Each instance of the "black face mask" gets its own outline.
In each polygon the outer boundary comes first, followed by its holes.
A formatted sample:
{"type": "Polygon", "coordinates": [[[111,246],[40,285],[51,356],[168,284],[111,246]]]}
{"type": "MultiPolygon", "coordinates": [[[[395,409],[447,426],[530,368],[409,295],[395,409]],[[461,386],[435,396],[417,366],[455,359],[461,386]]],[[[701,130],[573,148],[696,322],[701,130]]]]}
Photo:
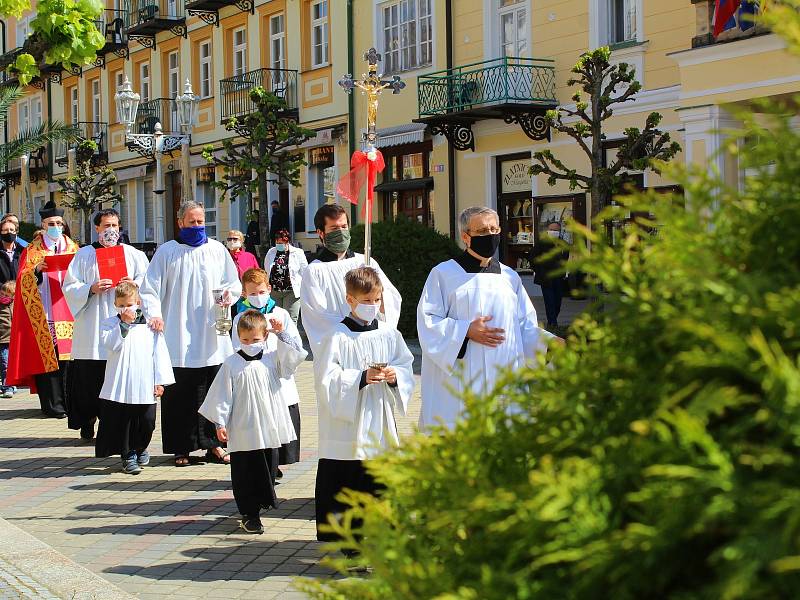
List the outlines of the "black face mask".
{"type": "Polygon", "coordinates": [[[489,235],[475,236],[471,236],[470,241],[470,249],[483,258],[492,258],[500,245],[501,238],[501,234],[487,234],[489,235]]]}
{"type": "Polygon", "coordinates": [[[4,234],[0,234],[0,238],[3,242],[7,243],[11,243],[15,241],[17,236],[13,233],[2,233],[4,234]]]}

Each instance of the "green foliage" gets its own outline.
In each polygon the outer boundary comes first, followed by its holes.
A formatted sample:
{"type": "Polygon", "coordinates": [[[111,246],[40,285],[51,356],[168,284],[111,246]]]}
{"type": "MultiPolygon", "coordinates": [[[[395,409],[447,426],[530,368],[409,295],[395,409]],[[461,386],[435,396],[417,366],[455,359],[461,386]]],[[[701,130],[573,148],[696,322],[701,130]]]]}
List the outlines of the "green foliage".
{"type": "Polygon", "coordinates": [[[564,348],[551,349],[552,369],[542,365],[508,374],[488,397],[466,397],[469,417],[452,431],[414,437],[402,450],[374,460],[369,467],[388,488],[381,499],[353,495],[354,515],[364,519],[363,540],[357,543],[346,530],[347,546],[362,550],[361,562],[374,568],[371,578],[302,583],[315,598],[485,600],[534,599],[767,599],[800,597],[800,240],[800,138],[785,111],[757,108],[738,116],[746,125],[726,150],[735,153],[742,142],[741,167],[759,171],[743,190],[728,189],[700,172],[670,171],[692,200],[653,194],[627,200],[628,206],[607,209],[597,217],[598,225],[633,211],[649,211],[655,218],[631,223],[618,247],[611,246],[603,234],[575,226],[576,237],[593,242],[591,252],[576,242],[577,267],[606,292],[605,307],[576,321],[564,348]]]}
{"type": "Polygon", "coordinates": [[[23,221],[20,221],[19,228],[17,235],[24,240],[28,242],[32,242],[35,233],[39,228],[36,224],[23,221]]]}
{"type": "Polygon", "coordinates": [[[575,76],[568,80],[567,85],[581,88],[571,96],[576,108],[561,107],[557,110],[547,111],[546,118],[551,128],[572,138],[587,156],[590,164],[590,174],[581,174],[575,169],[569,168],[549,150],[534,152],[530,175],[547,175],[548,185],[554,186],[560,181],[568,182],[570,190],[581,189],[590,192],[593,216],[609,203],[613,195],[621,190],[627,180],[624,171],[650,169],[657,172],[661,163],[671,160],[680,150],[680,146],[658,128],[662,116],[653,112],[647,117],[644,131],[634,127],[627,129],[618,151],[616,161],[609,165],[605,165],[603,123],[613,115],[613,105],[636,100],[634,95],[642,89],[635,77],[635,69],[626,63],[610,64],[611,51],[607,46],[583,53],[571,71],[575,76]],[[588,95],[589,101],[584,101],[582,92],[588,95]]]}
{"type": "MultiPolygon", "coordinates": [[[[416,338],[416,313],[417,303],[428,275],[434,266],[459,254],[459,248],[450,238],[441,234],[435,230],[403,216],[399,216],[395,221],[385,221],[372,224],[372,255],[389,278],[399,291],[403,299],[398,327],[405,337],[416,338]]],[[[359,253],[364,251],[364,228],[363,223],[353,226],[351,234],[351,248],[359,253]]]]}

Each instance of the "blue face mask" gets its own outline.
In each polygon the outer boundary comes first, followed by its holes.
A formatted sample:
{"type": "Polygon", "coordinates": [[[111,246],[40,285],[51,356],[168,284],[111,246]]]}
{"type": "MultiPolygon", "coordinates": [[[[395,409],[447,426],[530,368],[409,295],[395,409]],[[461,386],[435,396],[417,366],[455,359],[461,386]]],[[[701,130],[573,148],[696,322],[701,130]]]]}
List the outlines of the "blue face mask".
{"type": "Polygon", "coordinates": [[[51,226],[46,229],[46,234],[50,239],[54,240],[58,240],[62,235],[63,228],[59,226],[51,226]]]}
{"type": "Polygon", "coordinates": [[[286,244],[282,243],[277,243],[276,246],[276,250],[280,252],[282,252],[286,250],[286,244]]]}
{"type": "Polygon", "coordinates": [[[180,229],[179,237],[182,242],[193,247],[197,247],[207,242],[207,238],[205,225],[198,226],[184,227],[180,229]]]}

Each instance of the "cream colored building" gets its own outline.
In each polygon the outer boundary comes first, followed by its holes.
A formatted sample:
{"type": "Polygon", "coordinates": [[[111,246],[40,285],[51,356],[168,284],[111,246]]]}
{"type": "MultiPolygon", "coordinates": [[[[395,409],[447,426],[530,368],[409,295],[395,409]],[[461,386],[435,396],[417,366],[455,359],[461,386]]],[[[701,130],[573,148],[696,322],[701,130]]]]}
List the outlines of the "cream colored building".
{"type": "MultiPolygon", "coordinates": [[[[187,77],[201,99],[198,123],[193,130],[190,160],[193,196],[206,205],[209,234],[222,238],[229,227],[244,229],[251,199],[221,200],[208,181],[222,174],[207,167],[200,154],[203,147],[233,135],[222,126],[225,118],[248,111],[247,90],[260,83],[285,96],[301,124],[318,132],[302,149],[308,161],[298,187],[270,185],[269,198],[280,200],[298,242],[312,250],[316,244],[312,217],[319,204],[335,200],[335,181],[342,176],[366,126],[366,99],[357,92],[348,97],[336,83],[348,71],[357,77],[367,70],[361,55],[373,45],[383,56],[381,68],[385,75],[399,75],[408,85],[399,95],[383,94],[378,118],[379,144],[389,166],[379,182],[376,218],[383,219],[401,213],[455,236],[458,211],[482,203],[499,209],[506,232],[500,258],[527,275],[526,255],[541,224],[571,215],[585,222],[589,217],[586,199],[562,186],[550,188],[544,177],[527,177],[531,153],[548,147],[567,164],[586,171],[585,157],[569,139],[541,128],[542,111],[570,101],[569,71],[583,50],[609,44],[613,60],[633,64],[644,87],[633,102],[617,108],[606,129],[610,156],[625,127],[642,125],[651,110],[664,114],[662,126],[685,150],[675,159],[714,168],[732,185],[742,177],[734,158],[719,154],[724,134],[717,131],[733,124],[726,106],[764,97],[782,97],[800,90],[800,61],[787,53],[781,40],[760,28],[728,30],[716,41],[709,33],[714,0],[351,0],[238,0],[110,0],[100,27],[109,41],[96,65],[76,73],[47,73],[9,115],[10,132],[47,117],[74,123],[101,144],[102,158],[115,168],[125,201],[120,208],[132,241],[151,244],[157,237],[156,202],[163,207],[165,240],[175,235],[174,212],[181,197],[180,152],[164,159],[165,193],[153,194],[153,162],[126,149],[123,126],[117,122],[113,96],[126,75],[142,98],[136,130],[149,132],[157,119],[167,131],[177,129],[171,102],[187,77]]],[[[32,201],[27,207],[18,186],[9,185],[8,206],[29,220],[37,207],[58,188],[51,179],[64,176],[65,147],[36,157],[32,201]]],[[[14,48],[25,35],[28,17],[9,23],[7,48],[14,48]]],[[[634,175],[641,186],[650,188],[668,187],[673,183],[647,172],[634,175]]],[[[2,178],[14,185],[18,173],[11,164],[2,178]]]]}

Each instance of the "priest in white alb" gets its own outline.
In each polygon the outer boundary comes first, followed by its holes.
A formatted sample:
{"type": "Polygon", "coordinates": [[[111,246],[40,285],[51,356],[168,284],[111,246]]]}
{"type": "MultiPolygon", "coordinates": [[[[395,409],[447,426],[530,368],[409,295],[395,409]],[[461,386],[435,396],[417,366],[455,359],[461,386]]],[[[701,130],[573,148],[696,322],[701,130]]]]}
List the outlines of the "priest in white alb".
{"type": "MultiPolygon", "coordinates": [[[[323,246],[321,250],[304,272],[300,295],[302,322],[313,351],[326,339],[350,312],[346,299],[344,277],[349,271],[365,265],[365,255],[350,250],[350,235],[348,214],[342,206],[335,204],[326,204],[319,208],[314,217],[314,224],[323,246]]],[[[383,285],[383,301],[380,318],[393,327],[397,327],[400,315],[401,297],[398,291],[381,269],[376,260],[372,258],[370,264],[378,273],[383,285]]]]}
{"type": "Polygon", "coordinates": [[[97,251],[119,245],[124,253],[126,275],[118,281],[133,281],[140,287],[149,263],[145,254],[129,245],[119,243],[120,218],[116,210],[109,208],[98,211],[93,218],[98,241],[79,249],[68,268],[63,289],[64,295],[74,318],[68,400],[68,425],[70,429],[80,430],[81,439],[90,440],[94,438],[94,425],[100,414],[101,403],[99,398],[105,375],[107,355],[106,347],[101,343],[101,322],[117,314],[114,304],[116,282],[100,276],[97,258],[97,251]]]}
{"type": "Polygon", "coordinates": [[[538,326],[536,311],[517,273],[494,258],[501,238],[498,214],[494,210],[484,207],[471,207],[460,214],[461,237],[466,249],[460,256],[437,265],[431,272],[424,286],[417,310],[417,329],[422,352],[421,392],[422,400],[420,427],[425,428],[441,422],[452,428],[461,415],[464,407],[459,395],[467,385],[474,393],[484,393],[492,389],[500,370],[507,368],[519,368],[529,359],[546,350],[548,340],[554,336],[538,326]]]}
{"type": "Polygon", "coordinates": [[[216,426],[197,413],[220,366],[233,351],[230,336],[218,334],[215,328],[215,291],[223,297],[222,304],[227,305],[242,292],[236,267],[227,249],[219,242],[207,237],[205,227],[205,211],[203,206],[192,201],[182,204],[176,217],[180,228],[177,240],[168,241],[158,248],[147,271],[141,291],[142,304],[149,323],[156,330],[163,329],[173,368],[176,383],[167,388],[162,399],[162,440],[164,452],[175,456],[175,466],[188,466],[190,453],[199,449],[205,449],[209,461],[229,463],[229,459],[216,436],[216,426]]]}

